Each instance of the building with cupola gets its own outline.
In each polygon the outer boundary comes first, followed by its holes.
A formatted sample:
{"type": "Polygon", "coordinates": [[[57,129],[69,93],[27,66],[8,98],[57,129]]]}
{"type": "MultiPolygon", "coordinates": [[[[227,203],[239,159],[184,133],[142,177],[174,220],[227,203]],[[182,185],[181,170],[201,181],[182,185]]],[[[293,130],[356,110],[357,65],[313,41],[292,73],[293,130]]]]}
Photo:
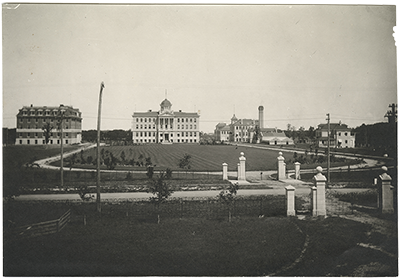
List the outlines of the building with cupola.
{"type": "Polygon", "coordinates": [[[231,119],[231,124],[222,123],[218,123],[214,131],[215,136],[217,141],[224,142],[236,142],[259,143],[264,143],[270,145],[293,145],[294,143],[292,139],[286,136],[284,132],[276,128],[264,128],[264,109],[263,105],[258,107],[259,115],[258,120],[254,119],[238,119],[234,114],[231,119]]]}
{"type": "Polygon", "coordinates": [[[165,99],[161,102],[159,111],[148,110],[147,112],[134,112],[132,116],[132,139],[134,144],[159,143],[165,144],[180,143],[199,143],[200,136],[199,129],[199,120],[200,116],[198,113],[194,112],[173,111],[171,102],[167,99],[165,99]]]}

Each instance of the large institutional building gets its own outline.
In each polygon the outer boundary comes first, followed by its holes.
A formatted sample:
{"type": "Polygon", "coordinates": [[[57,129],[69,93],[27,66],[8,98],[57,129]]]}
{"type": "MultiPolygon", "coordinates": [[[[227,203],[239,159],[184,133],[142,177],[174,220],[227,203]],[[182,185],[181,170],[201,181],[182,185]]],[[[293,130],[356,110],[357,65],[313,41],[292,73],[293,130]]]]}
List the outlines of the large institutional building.
{"type": "Polygon", "coordinates": [[[292,139],[287,137],[284,132],[275,128],[264,128],[264,123],[263,119],[264,115],[264,110],[263,106],[258,106],[259,116],[259,120],[247,119],[238,119],[234,114],[231,120],[231,124],[221,123],[217,124],[214,132],[216,137],[216,141],[227,142],[250,142],[250,143],[254,141],[258,143],[262,142],[266,143],[270,145],[293,145],[294,143],[292,139]],[[256,132],[259,135],[255,136],[256,132]]]}
{"type": "Polygon", "coordinates": [[[172,105],[169,100],[166,99],[161,102],[159,111],[154,111],[150,110],[146,112],[134,112],[132,116],[133,117],[132,126],[132,137],[133,143],[161,143],[165,144],[172,143],[199,143],[200,136],[199,133],[199,114],[197,113],[183,112],[180,110],[176,112],[171,109],[172,105]]]}
{"type": "Polygon", "coordinates": [[[30,107],[24,106],[17,115],[16,142],[17,145],[41,145],[46,144],[45,141],[43,126],[48,122],[53,128],[50,135],[49,144],[61,144],[61,131],[57,129],[57,124],[61,118],[61,113],[63,117],[63,144],[72,144],[81,143],[82,135],[82,128],[81,124],[82,122],[81,111],[70,106],[48,107],[44,106],[38,107],[31,105],[30,107]]]}

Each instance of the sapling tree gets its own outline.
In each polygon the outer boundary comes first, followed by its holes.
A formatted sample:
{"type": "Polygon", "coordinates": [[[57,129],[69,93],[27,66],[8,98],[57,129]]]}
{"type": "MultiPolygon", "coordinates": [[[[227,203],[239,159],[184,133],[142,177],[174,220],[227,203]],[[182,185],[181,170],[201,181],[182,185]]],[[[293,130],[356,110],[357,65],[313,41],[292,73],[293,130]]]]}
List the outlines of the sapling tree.
{"type": "Polygon", "coordinates": [[[228,217],[229,222],[231,222],[232,210],[232,209],[237,192],[239,188],[239,184],[237,183],[233,184],[231,183],[227,190],[222,190],[217,197],[218,200],[223,203],[228,205],[229,216],[228,217]]]}
{"type": "Polygon", "coordinates": [[[156,208],[157,214],[157,223],[160,223],[160,207],[161,203],[165,202],[168,198],[173,192],[169,184],[168,184],[164,181],[165,179],[165,174],[161,173],[158,177],[152,180],[149,186],[148,191],[148,192],[153,194],[154,196],[150,198],[150,202],[154,204],[156,208]]]}
{"type": "Polygon", "coordinates": [[[47,145],[49,142],[51,135],[52,130],[54,129],[53,125],[50,124],[50,122],[46,122],[43,126],[42,128],[46,146],[47,148],[47,145]]]}
{"type": "Polygon", "coordinates": [[[191,155],[185,153],[183,157],[183,158],[180,159],[178,163],[179,168],[185,169],[187,173],[187,170],[191,169],[191,155]]]}

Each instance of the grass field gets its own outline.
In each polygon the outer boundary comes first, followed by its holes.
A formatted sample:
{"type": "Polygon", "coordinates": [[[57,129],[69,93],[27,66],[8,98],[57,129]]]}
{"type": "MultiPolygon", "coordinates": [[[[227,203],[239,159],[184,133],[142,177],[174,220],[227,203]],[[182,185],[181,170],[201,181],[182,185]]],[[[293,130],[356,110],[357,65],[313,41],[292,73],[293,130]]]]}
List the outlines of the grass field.
{"type": "MultiPolygon", "coordinates": [[[[3,272],[5,276],[260,276],[278,272],[277,276],[325,276],[337,269],[337,261],[358,243],[367,242],[369,226],[346,219],[332,218],[317,220],[293,221],[287,217],[237,218],[230,223],[225,220],[212,220],[199,218],[163,219],[160,224],[153,222],[139,222],[132,217],[108,215],[97,216],[94,212],[88,213],[86,226],[76,217],[64,230],[57,234],[16,241],[4,240],[4,259],[3,272]],[[288,270],[280,270],[293,263],[300,255],[306,240],[306,234],[309,235],[309,242],[305,257],[300,263],[288,270]]],[[[347,266],[339,271],[343,276],[350,272],[354,267],[347,266]]],[[[369,259],[364,256],[358,258],[368,262],[369,259]]]]}
{"type": "MultiPolygon", "coordinates": [[[[191,171],[222,171],[222,163],[228,163],[228,171],[236,171],[239,161],[240,153],[243,152],[246,159],[246,171],[275,170],[278,153],[276,150],[259,149],[250,147],[237,147],[233,145],[199,145],[195,144],[169,145],[153,144],[151,145],[121,146],[112,146],[100,148],[106,153],[108,152],[113,154],[119,162],[115,169],[124,170],[146,170],[143,167],[127,165],[123,166],[121,154],[125,153],[125,162],[132,160],[145,162],[145,158],[150,157],[152,162],[155,166],[155,170],[165,170],[169,168],[172,170],[181,170],[178,165],[179,160],[186,154],[191,155],[191,171]]],[[[287,159],[287,169],[294,169],[293,152],[285,152],[283,156],[287,159]]],[[[96,159],[96,149],[91,149],[84,152],[82,156],[86,160],[89,156],[96,159]]],[[[352,160],[348,160],[344,162],[332,162],[331,167],[356,163],[358,161],[352,160]]],[[[327,162],[323,163],[303,164],[303,168],[314,168],[319,165],[325,167],[327,162]]],[[[84,168],[95,168],[94,164],[82,164],[78,163],[73,166],[84,168]]],[[[60,162],[55,162],[54,165],[59,166],[60,162]]],[[[78,156],[78,161],[80,161],[81,156],[78,156]]]]}
{"type": "MultiPolygon", "coordinates": [[[[278,155],[277,151],[262,150],[245,147],[236,148],[235,146],[227,145],[201,145],[195,144],[167,145],[155,144],[153,145],[119,146],[113,146],[101,148],[113,154],[117,159],[121,160],[121,153],[125,152],[125,159],[127,162],[132,159],[137,162],[142,154],[143,159],[150,157],[157,170],[164,170],[167,168],[174,170],[183,170],[178,167],[179,160],[186,154],[191,155],[191,171],[222,171],[222,163],[228,163],[228,170],[237,170],[237,163],[239,162],[240,152],[244,152],[246,159],[246,170],[269,170],[275,168],[275,162],[278,155]]],[[[84,152],[83,157],[86,158],[89,156],[96,159],[96,149],[92,149],[84,152]]],[[[136,169],[143,170],[143,167],[136,167],[136,169]]],[[[124,169],[132,169],[132,166],[129,166],[124,169]]],[[[125,168],[118,166],[119,170],[125,168]]]]}

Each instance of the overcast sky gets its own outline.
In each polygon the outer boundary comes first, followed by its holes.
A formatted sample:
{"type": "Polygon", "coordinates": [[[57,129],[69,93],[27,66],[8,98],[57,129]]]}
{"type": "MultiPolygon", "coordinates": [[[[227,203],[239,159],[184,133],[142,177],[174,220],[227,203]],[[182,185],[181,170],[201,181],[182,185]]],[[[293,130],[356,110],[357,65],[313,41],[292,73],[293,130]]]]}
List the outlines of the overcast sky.
{"type": "Polygon", "coordinates": [[[102,129],[130,129],[133,111],[158,110],[166,92],[174,111],[200,112],[200,131],[212,132],[218,122],[229,122],[234,113],[239,118],[258,119],[258,105],[264,105],[264,126],[285,129],[288,123],[307,128],[326,122],[326,114],[330,113],[332,122],[342,121],[351,127],[382,121],[390,103],[397,103],[396,51],[393,31],[396,21],[396,6],[268,5],[226,5],[222,6],[198,5],[135,5],[3,4],[3,127],[15,128],[17,111],[24,106],[45,106],[72,105],[82,112],[84,130],[96,128],[99,90],[101,81],[105,83],[102,110],[102,129]]]}

